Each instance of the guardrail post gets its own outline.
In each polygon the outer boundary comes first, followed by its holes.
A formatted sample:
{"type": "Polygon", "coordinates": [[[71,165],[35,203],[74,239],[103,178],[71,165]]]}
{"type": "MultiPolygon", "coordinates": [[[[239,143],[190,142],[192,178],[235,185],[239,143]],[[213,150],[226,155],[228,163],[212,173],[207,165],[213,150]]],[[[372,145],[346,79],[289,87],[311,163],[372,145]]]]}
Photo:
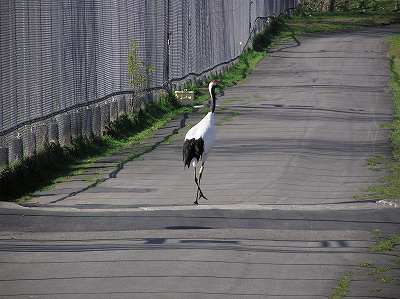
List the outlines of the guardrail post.
{"type": "Polygon", "coordinates": [[[7,147],[0,147],[0,170],[1,170],[7,167],[9,163],[9,151],[7,147]]]}
{"type": "Polygon", "coordinates": [[[93,133],[95,137],[97,137],[101,136],[101,109],[99,106],[95,106],[93,110],[93,133]]]}
{"type": "Polygon", "coordinates": [[[123,98],[119,98],[118,103],[118,114],[121,116],[125,114],[126,114],[127,110],[127,106],[126,99],[125,95],[123,96],[121,97],[123,98]]]}
{"type": "Polygon", "coordinates": [[[24,148],[25,156],[27,157],[31,157],[35,155],[36,153],[36,134],[33,126],[31,126],[27,134],[27,136],[26,141],[27,139],[26,145],[24,148]]]}
{"type": "Polygon", "coordinates": [[[36,127],[36,147],[37,153],[40,152],[44,151],[48,146],[49,144],[49,138],[48,128],[46,124],[41,124],[36,127]]]}
{"type": "Polygon", "coordinates": [[[84,110],[82,125],[82,134],[85,138],[89,139],[93,138],[93,122],[92,117],[93,119],[92,110],[90,107],[87,107],[85,111],[84,110]]]}
{"type": "Polygon", "coordinates": [[[59,144],[59,127],[57,123],[58,122],[52,121],[49,126],[49,142],[53,144],[59,144]]]}
{"type": "Polygon", "coordinates": [[[61,135],[62,135],[60,139],[61,139],[61,145],[64,146],[70,146],[71,144],[71,121],[71,114],[67,114],[69,113],[62,115],[62,126],[61,135]]]}
{"type": "Polygon", "coordinates": [[[72,138],[73,140],[82,137],[82,113],[79,109],[73,114],[72,119],[72,138]]]}
{"type": "Polygon", "coordinates": [[[129,97],[127,101],[127,112],[130,113],[134,113],[135,111],[135,105],[137,100],[136,97],[138,95],[133,95],[129,97]]]}
{"type": "Polygon", "coordinates": [[[110,122],[110,105],[111,104],[107,103],[102,106],[101,107],[101,131],[104,132],[105,132],[110,122]]]}
{"type": "Polygon", "coordinates": [[[18,136],[12,139],[11,142],[10,150],[9,154],[10,158],[10,162],[15,162],[22,159],[23,157],[23,143],[21,138],[18,134],[18,136]]]}
{"type": "Polygon", "coordinates": [[[110,112],[110,121],[113,122],[117,120],[118,116],[118,102],[117,100],[113,100],[110,105],[111,105],[110,112]]]}

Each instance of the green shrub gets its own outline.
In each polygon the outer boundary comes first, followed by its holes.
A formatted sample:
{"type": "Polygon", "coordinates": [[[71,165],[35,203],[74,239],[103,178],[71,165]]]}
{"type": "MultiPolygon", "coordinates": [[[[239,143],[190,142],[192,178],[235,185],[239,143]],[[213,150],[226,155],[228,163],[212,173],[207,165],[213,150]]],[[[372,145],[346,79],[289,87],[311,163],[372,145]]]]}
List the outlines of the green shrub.
{"type": "Polygon", "coordinates": [[[259,52],[264,51],[270,46],[272,42],[274,37],[280,33],[283,29],[285,25],[284,19],[281,17],[275,17],[271,19],[271,21],[270,25],[265,29],[256,35],[254,39],[253,40],[253,48],[254,50],[259,52]]]}

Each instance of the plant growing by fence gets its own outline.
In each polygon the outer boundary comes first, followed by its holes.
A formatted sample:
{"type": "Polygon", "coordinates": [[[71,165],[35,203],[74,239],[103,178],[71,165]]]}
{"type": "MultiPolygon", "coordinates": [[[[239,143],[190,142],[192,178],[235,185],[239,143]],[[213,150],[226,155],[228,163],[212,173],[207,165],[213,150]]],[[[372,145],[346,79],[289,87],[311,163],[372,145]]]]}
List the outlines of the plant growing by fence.
{"type": "Polygon", "coordinates": [[[150,65],[145,65],[144,61],[139,57],[138,47],[138,43],[136,41],[132,41],[129,43],[128,56],[128,83],[131,88],[136,92],[142,91],[147,87],[150,80],[151,76],[154,71],[154,66],[150,65]]]}

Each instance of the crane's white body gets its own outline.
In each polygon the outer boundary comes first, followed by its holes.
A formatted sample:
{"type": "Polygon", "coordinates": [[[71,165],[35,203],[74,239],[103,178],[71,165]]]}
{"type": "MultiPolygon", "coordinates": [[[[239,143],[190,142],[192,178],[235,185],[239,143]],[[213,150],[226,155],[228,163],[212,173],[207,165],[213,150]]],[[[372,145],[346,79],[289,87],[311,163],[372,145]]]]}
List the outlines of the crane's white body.
{"type": "MultiPolygon", "coordinates": [[[[212,147],[214,143],[216,138],[215,119],[215,113],[211,112],[207,112],[209,113],[197,124],[189,130],[185,136],[185,140],[196,139],[196,140],[202,138],[204,142],[204,152],[202,156],[202,162],[206,162],[208,154],[212,147]]],[[[197,162],[194,158],[191,163],[195,168],[197,162]]]]}
{"type": "Polygon", "coordinates": [[[203,193],[200,187],[201,183],[202,174],[204,170],[204,166],[210,151],[216,139],[215,116],[216,99],[215,92],[216,85],[220,82],[214,80],[209,83],[209,90],[211,97],[211,102],[210,111],[207,115],[203,117],[201,121],[189,130],[185,136],[185,139],[182,150],[184,165],[189,168],[191,163],[194,169],[194,177],[197,188],[196,200],[193,204],[198,205],[198,199],[203,198],[207,200],[207,198],[203,193]],[[197,178],[197,164],[201,162],[201,166],[197,178]]]}

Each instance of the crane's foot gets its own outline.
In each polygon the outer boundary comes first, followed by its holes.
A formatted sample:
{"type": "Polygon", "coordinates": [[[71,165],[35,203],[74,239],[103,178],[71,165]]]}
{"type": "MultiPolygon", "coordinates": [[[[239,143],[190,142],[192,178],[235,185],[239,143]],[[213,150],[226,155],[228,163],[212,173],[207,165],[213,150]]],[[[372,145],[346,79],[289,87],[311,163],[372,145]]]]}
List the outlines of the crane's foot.
{"type": "Polygon", "coordinates": [[[203,198],[206,200],[207,200],[209,199],[205,196],[200,188],[201,187],[198,187],[197,196],[198,199],[203,198]]]}
{"type": "Polygon", "coordinates": [[[195,200],[194,205],[197,205],[195,206],[199,205],[197,198],[196,201],[195,200]]]}
{"type": "Polygon", "coordinates": [[[200,198],[204,198],[205,200],[209,200],[208,199],[205,195],[201,193],[199,197],[200,198]]]}

